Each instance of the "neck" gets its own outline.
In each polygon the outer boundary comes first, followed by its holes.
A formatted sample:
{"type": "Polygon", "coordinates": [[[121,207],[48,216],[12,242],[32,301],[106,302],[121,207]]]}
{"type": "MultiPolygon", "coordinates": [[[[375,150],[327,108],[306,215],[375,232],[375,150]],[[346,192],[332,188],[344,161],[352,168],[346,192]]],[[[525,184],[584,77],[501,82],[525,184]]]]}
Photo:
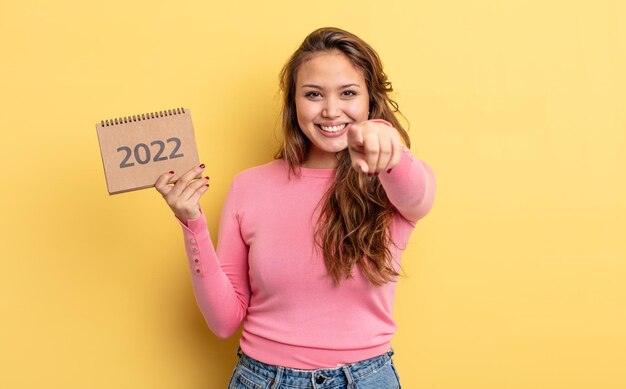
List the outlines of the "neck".
{"type": "Polygon", "coordinates": [[[302,167],[316,169],[333,169],[337,168],[338,163],[335,153],[327,153],[319,154],[312,152],[310,152],[307,158],[301,165],[302,167]]]}
{"type": "Polygon", "coordinates": [[[307,160],[301,164],[302,167],[314,169],[333,169],[337,168],[337,164],[336,161],[324,162],[307,160]]]}

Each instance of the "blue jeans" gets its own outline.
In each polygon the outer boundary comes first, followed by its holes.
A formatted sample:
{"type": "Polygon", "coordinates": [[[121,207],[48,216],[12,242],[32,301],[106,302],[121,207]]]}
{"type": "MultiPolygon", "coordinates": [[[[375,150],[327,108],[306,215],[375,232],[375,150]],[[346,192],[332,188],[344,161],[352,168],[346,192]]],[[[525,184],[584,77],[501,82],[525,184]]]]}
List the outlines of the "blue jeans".
{"type": "Polygon", "coordinates": [[[345,365],[335,368],[330,368],[311,370],[303,370],[266,364],[248,356],[238,347],[237,354],[240,359],[234,370],[227,389],[358,389],[400,389],[401,387],[398,373],[392,359],[394,352],[393,348],[381,355],[365,360],[345,365]]]}

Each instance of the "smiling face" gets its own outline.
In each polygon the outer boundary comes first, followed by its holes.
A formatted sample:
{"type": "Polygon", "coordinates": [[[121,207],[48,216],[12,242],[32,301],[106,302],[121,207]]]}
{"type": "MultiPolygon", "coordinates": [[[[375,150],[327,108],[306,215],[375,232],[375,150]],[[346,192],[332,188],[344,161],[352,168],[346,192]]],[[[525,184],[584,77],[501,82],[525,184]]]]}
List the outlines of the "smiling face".
{"type": "Polygon", "coordinates": [[[296,85],[295,102],[299,127],[305,135],[311,142],[311,148],[307,159],[301,166],[312,168],[336,168],[335,154],[347,148],[347,131],[351,123],[366,121],[368,117],[369,96],[365,80],[361,72],[355,68],[347,56],[338,50],[316,53],[299,67],[295,80],[296,85]]]}

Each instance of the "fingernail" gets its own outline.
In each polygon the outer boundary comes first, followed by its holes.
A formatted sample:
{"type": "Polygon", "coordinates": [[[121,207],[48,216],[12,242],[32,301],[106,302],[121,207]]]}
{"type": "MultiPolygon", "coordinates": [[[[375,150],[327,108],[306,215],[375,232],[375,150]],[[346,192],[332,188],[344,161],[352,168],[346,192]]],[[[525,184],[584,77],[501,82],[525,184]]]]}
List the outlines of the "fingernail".
{"type": "Polygon", "coordinates": [[[208,187],[209,187],[209,184],[204,185],[208,187]]]}
{"type": "Polygon", "coordinates": [[[169,174],[174,174],[174,171],[169,171],[169,174]]]}
{"type": "Polygon", "coordinates": [[[202,164],[198,166],[203,169],[205,168],[205,164],[202,164]]]}
{"type": "Polygon", "coordinates": [[[387,173],[391,173],[392,169],[388,169],[387,172],[387,173]]]}
{"type": "Polygon", "coordinates": [[[209,177],[210,176],[205,176],[204,179],[205,177],[208,181],[209,177]]]}

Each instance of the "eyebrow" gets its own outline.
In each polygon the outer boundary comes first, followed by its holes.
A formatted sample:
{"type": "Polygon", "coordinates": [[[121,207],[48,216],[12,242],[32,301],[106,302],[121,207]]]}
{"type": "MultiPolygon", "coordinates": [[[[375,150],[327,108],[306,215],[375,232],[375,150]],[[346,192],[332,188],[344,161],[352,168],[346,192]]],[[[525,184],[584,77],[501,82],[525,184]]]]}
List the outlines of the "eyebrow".
{"type": "MultiPolygon", "coordinates": [[[[323,89],[322,87],[317,85],[311,84],[305,84],[300,87],[310,87],[319,89],[323,89]]],[[[349,83],[351,84],[346,84],[341,86],[342,89],[345,88],[354,86],[360,88],[360,85],[353,83],[349,83]]]]}

